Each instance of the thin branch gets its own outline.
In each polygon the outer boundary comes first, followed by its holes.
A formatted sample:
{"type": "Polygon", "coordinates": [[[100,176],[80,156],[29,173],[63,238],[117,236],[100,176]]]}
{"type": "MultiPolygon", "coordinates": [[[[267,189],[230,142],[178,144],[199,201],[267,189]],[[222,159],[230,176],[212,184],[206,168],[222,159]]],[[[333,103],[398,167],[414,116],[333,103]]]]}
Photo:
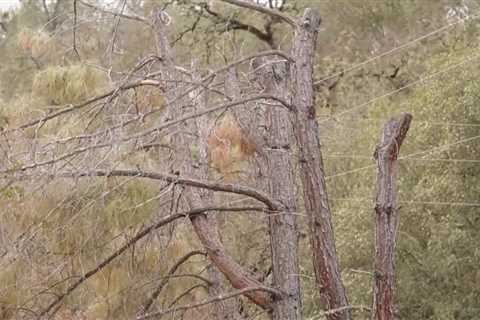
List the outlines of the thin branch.
{"type": "Polygon", "coordinates": [[[220,0],[222,1],[229,4],[249,9],[260,12],[264,14],[278,18],[286,22],[292,26],[292,27],[296,27],[297,25],[296,21],[294,19],[287,15],[279,11],[270,9],[269,8],[258,5],[252,2],[243,1],[237,0],[220,0]]]}
{"type": "MultiPolygon", "coordinates": [[[[42,0],[42,5],[45,12],[47,16],[47,21],[50,21],[51,17],[49,12],[48,7],[46,3],[46,0],[42,0]]],[[[73,0],[75,1],[77,0],[73,0]]]]}
{"type": "Polygon", "coordinates": [[[82,108],[91,104],[95,102],[106,98],[110,96],[120,89],[122,91],[134,88],[141,86],[156,86],[160,85],[160,82],[153,80],[142,80],[126,85],[116,89],[111,90],[108,92],[94,97],[84,102],[75,105],[71,105],[60,110],[40,118],[35,119],[16,128],[5,132],[6,134],[10,131],[22,130],[36,125],[41,124],[47,121],[62,115],[82,108]]]}
{"type": "Polygon", "coordinates": [[[225,24],[225,31],[232,30],[241,30],[248,31],[262,41],[263,41],[272,46],[273,36],[271,32],[264,32],[252,25],[244,23],[236,19],[232,18],[227,18],[212,10],[208,4],[203,2],[202,7],[210,16],[214,17],[217,21],[216,24],[221,23],[225,24]]]}
{"type": "MultiPolygon", "coordinates": [[[[77,21],[77,4],[78,0],[74,0],[73,5],[74,16],[73,25],[73,50],[79,60],[81,60],[80,54],[79,53],[77,49],[76,42],[77,21]]],[[[45,6],[45,2],[44,0],[44,4],[45,6]]],[[[48,10],[47,13],[48,15],[48,10]]]]}
{"type": "MultiPolygon", "coordinates": [[[[247,102],[263,99],[271,99],[279,102],[290,110],[293,110],[293,106],[290,105],[282,99],[271,95],[259,95],[250,97],[217,106],[198,112],[190,113],[178,119],[166,122],[161,125],[148,129],[135,135],[124,137],[116,142],[125,142],[140,138],[152,133],[157,132],[157,133],[165,129],[188,120],[202,116],[216,111],[225,110],[235,106],[244,105],[248,105],[247,102]]],[[[0,171],[0,174],[8,174],[14,172],[18,172],[35,169],[41,167],[59,162],[93,149],[101,149],[109,147],[113,145],[113,141],[108,143],[100,143],[79,148],[51,159],[23,166],[19,168],[10,168],[0,171]]],[[[66,108],[56,113],[65,112],[66,108]]],[[[51,115],[43,118],[44,119],[51,117],[51,115]]],[[[35,120],[36,122],[40,122],[40,120],[35,120]]],[[[73,106],[68,109],[74,108],[73,106]]]]}
{"type": "Polygon", "coordinates": [[[201,17],[202,16],[198,15],[195,20],[190,27],[186,28],[185,30],[181,31],[174,41],[172,41],[171,46],[173,47],[178,41],[182,40],[185,35],[189,32],[194,32],[199,23],[201,19],[201,17]]]}
{"type": "Polygon", "coordinates": [[[289,110],[294,112],[294,107],[281,98],[277,97],[273,95],[265,94],[260,94],[235,101],[229,102],[231,103],[222,104],[197,112],[190,113],[183,116],[177,119],[166,122],[158,126],[149,129],[134,136],[128,138],[129,140],[147,135],[156,131],[160,131],[167,128],[179,123],[205,115],[218,111],[223,110],[227,110],[232,107],[246,104],[253,101],[265,99],[266,100],[274,100],[278,102],[289,110]]]}
{"type": "Polygon", "coordinates": [[[272,211],[278,211],[282,206],[278,203],[274,201],[267,195],[261,191],[250,187],[237,184],[229,184],[185,178],[177,175],[168,174],[156,172],[149,172],[137,170],[93,170],[91,171],[67,173],[69,172],[60,173],[55,176],[69,178],[90,177],[99,177],[101,176],[110,177],[114,176],[119,177],[130,177],[147,178],[155,180],[161,180],[167,182],[179,184],[192,187],[208,189],[214,191],[246,195],[263,203],[272,211]]]}
{"type": "Polygon", "coordinates": [[[208,287],[202,284],[198,284],[186,290],[175,298],[170,304],[169,307],[171,307],[174,305],[184,297],[194,290],[198,288],[203,288],[207,291],[208,291],[208,287]]]}
{"type": "Polygon", "coordinates": [[[144,304],[143,304],[141,313],[144,313],[149,310],[152,305],[161,293],[162,289],[166,286],[169,281],[171,277],[177,270],[180,266],[193,256],[198,255],[206,255],[206,253],[202,251],[192,251],[188,253],[179,259],[170,269],[167,273],[167,276],[163,278],[163,279],[152,294],[144,304]]]}
{"type": "MultiPolygon", "coordinates": [[[[97,101],[107,98],[116,92],[132,89],[141,86],[159,86],[162,82],[149,79],[160,74],[160,72],[155,72],[145,76],[144,79],[125,85],[89,99],[81,103],[75,105],[71,105],[61,109],[58,111],[36,119],[10,130],[6,130],[4,134],[14,131],[21,130],[40,124],[70,112],[72,112],[85,107],[97,101]]],[[[201,79],[198,84],[197,84],[178,95],[174,100],[175,101],[183,97],[205,82],[210,80],[216,75],[225,71],[234,66],[250,60],[256,57],[260,57],[272,55],[277,55],[291,62],[293,61],[293,58],[286,53],[280,50],[269,50],[244,57],[234,61],[231,63],[218,69],[201,79]]],[[[281,103],[286,106],[289,104],[281,103]]]]}
{"type": "MultiPolygon", "coordinates": [[[[61,0],[57,0],[53,9],[53,13],[49,11],[47,3],[47,0],[42,0],[42,6],[45,13],[47,22],[46,23],[44,27],[53,33],[55,30],[58,24],[58,20],[59,14],[58,14],[60,7],[60,3],[65,1],[61,0]]],[[[74,0],[74,12],[76,4],[75,1],[77,1],[78,0],[74,0]]]]}
{"type": "Polygon", "coordinates": [[[260,208],[244,207],[245,208],[235,207],[231,208],[225,207],[212,207],[199,208],[188,211],[187,212],[171,214],[161,219],[156,223],[144,229],[135,235],[134,237],[91,270],[83,274],[79,279],[66,289],[64,293],[57,295],[54,301],[49,304],[46,308],[39,312],[39,318],[47,314],[85,281],[100,271],[118,257],[129,248],[153,231],[174,221],[181,218],[193,216],[206,213],[207,212],[232,211],[236,212],[241,211],[250,211],[255,210],[260,211],[264,210],[260,208]]]}
{"type": "Polygon", "coordinates": [[[183,273],[181,274],[176,274],[168,276],[168,278],[172,279],[175,278],[194,278],[200,280],[205,283],[206,286],[211,286],[213,282],[205,277],[198,274],[192,273],[183,273]]]}
{"type": "Polygon", "coordinates": [[[114,12],[101,8],[89,3],[82,0],[75,0],[77,1],[83,5],[98,11],[116,16],[123,18],[141,22],[150,25],[149,21],[145,18],[137,15],[131,15],[133,14],[128,15],[120,12],[114,12]]]}
{"type": "Polygon", "coordinates": [[[152,313],[137,317],[137,320],[143,320],[155,318],[164,315],[180,311],[183,311],[197,308],[213,303],[219,302],[233,298],[246,293],[258,291],[263,291],[271,294],[275,296],[281,296],[280,292],[270,287],[260,286],[255,287],[249,287],[226,294],[222,295],[196,303],[183,306],[169,308],[164,310],[152,313]]]}
{"type": "Polygon", "coordinates": [[[349,310],[356,310],[370,313],[371,309],[368,307],[361,305],[347,305],[349,306],[345,306],[337,308],[324,311],[321,311],[306,319],[307,320],[318,320],[323,319],[327,316],[332,315],[349,310]]]}

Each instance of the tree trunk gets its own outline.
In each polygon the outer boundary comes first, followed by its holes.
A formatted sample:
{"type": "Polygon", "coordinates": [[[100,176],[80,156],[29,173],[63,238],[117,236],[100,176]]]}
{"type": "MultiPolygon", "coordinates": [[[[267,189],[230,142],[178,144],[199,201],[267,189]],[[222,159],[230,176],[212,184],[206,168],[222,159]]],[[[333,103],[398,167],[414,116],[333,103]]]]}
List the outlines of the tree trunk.
{"type": "Polygon", "coordinates": [[[396,161],[403,141],[409,128],[412,116],[408,114],[403,114],[398,120],[392,119],[386,124],[382,135],[380,144],[377,146],[374,156],[377,161],[377,189],[375,211],[375,220],[376,224],[375,241],[374,284],[373,290],[374,294],[372,319],[377,320],[394,320],[394,306],[393,302],[395,285],[395,257],[396,235],[399,221],[397,211],[397,200],[396,173],[397,165],[396,161]]]}
{"type": "MultiPolygon", "coordinates": [[[[289,111],[281,107],[277,108],[269,107],[267,111],[267,144],[266,153],[268,163],[269,191],[273,199],[281,203],[285,212],[269,214],[269,218],[273,273],[274,285],[285,293],[282,300],[275,301],[273,305],[273,320],[300,320],[302,316],[302,309],[300,291],[298,259],[298,234],[295,215],[296,209],[295,184],[294,172],[291,160],[292,147],[294,143],[293,130],[289,111]]],[[[289,67],[288,62],[279,62],[267,61],[265,69],[269,70],[269,79],[271,83],[272,93],[282,98],[289,102],[288,85],[288,75],[289,67]]]]}
{"type": "MultiPolygon", "coordinates": [[[[257,159],[257,164],[264,175],[255,179],[256,187],[268,188],[269,193],[274,200],[282,204],[282,212],[274,212],[268,216],[272,260],[273,280],[274,287],[285,293],[281,299],[274,300],[272,304],[272,320],[300,320],[302,316],[298,259],[298,234],[295,215],[296,207],[295,182],[293,166],[291,160],[291,152],[294,141],[293,131],[289,111],[281,107],[267,107],[265,113],[261,115],[262,121],[266,123],[264,130],[258,130],[259,117],[252,112],[247,114],[238,111],[234,112],[242,127],[249,134],[249,138],[254,140],[260,150],[257,159]]],[[[254,68],[255,82],[263,89],[263,93],[273,95],[281,98],[288,102],[291,98],[288,92],[289,85],[288,80],[289,62],[265,58],[256,58],[251,62],[254,68]]],[[[229,87],[227,91],[236,99],[241,98],[236,73],[233,68],[229,73],[228,78],[229,87]]]]}
{"type": "MultiPolygon", "coordinates": [[[[319,12],[307,8],[296,29],[292,56],[295,60],[294,78],[294,105],[297,109],[294,127],[300,155],[301,173],[301,178],[303,186],[303,196],[306,212],[309,218],[310,234],[310,240],[313,253],[313,265],[323,304],[327,310],[335,309],[348,306],[345,290],[341,281],[339,268],[334,239],[334,235],[331,220],[331,215],[326,188],[322,155],[320,145],[318,124],[316,120],[313,91],[313,62],[315,47],[320,20],[319,12]]],[[[347,307],[336,313],[332,313],[327,316],[329,320],[340,319],[345,320],[351,318],[351,312],[347,307]]]]}

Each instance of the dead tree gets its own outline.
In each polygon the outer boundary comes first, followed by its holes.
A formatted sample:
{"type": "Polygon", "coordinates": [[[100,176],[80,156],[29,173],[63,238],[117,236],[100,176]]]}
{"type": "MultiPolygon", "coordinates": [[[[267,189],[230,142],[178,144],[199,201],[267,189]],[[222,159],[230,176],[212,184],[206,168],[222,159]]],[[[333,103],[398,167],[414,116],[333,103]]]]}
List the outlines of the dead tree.
{"type": "Polygon", "coordinates": [[[401,146],[405,138],[411,122],[412,118],[411,114],[403,114],[397,119],[393,118],[385,125],[380,142],[375,151],[374,156],[377,162],[377,185],[375,211],[375,254],[374,273],[373,296],[373,308],[372,319],[379,320],[394,320],[394,314],[395,264],[395,254],[396,238],[399,222],[397,203],[397,191],[396,182],[397,160],[401,146]]]}
{"type": "MultiPolygon", "coordinates": [[[[196,117],[180,123],[182,133],[175,135],[173,143],[177,149],[174,171],[179,173],[179,175],[193,177],[199,179],[208,179],[208,159],[207,152],[208,122],[204,118],[196,117]],[[192,146],[198,147],[196,158],[192,154],[192,146]]],[[[198,237],[215,267],[222,272],[234,288],[239,289],[262,286],[262,284],[258,281],[229,256],[219,238],[215,218],[203,214],[190,218],[198,237]]],[[[173,119],[179,119],[182,114],[182,106],[180,102],[174,103],[177,88],[174,82],[183,76],[175,69],[175,64],[167,36],[165,13],[158,8],[153,11],[153,24],[155,28],[157,45],[162,58],[162,70],[163,76],[169,78],[173,84],[167,91],[167,110],[173,119]]],[[[199,189],[194,191],[188,190],[186,197],[188,203],[191,208],[196,208],[212,201],[211,191],[199,189]]],[[[249,291],[244,294],[258,305],[264,308],[268,308],[272,298],[268,293],[260,291],[249,291]]],[[[195,111],[204,105],[203,95],[195,90],[191,92],[194,103],[195,111]]],[[[229,314],[218,314],[218,319],[228,319],[229,314]]],[[[217,307],[217,313],[222,312],[217,307]]]]}

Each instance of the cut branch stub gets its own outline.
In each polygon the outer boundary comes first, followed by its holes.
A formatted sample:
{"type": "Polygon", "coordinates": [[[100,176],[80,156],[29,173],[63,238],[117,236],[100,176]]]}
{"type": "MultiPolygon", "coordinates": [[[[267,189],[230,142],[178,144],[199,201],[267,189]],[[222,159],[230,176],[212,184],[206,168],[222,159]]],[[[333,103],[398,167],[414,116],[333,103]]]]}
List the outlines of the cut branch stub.
{"type": "Polygon", "coordinates": [[[409,129],[412,118],[410,114],[405,113],[400,116],[399,120],[391,118],[385,126],[383,134],[381,138],[381,143],[377,147],[374,154],[374,158],[377,160],[383,157],[388,157],[393,160],[397,159],[400,148],[404,140],[409,129]]]}
{"type": "Polygon", "coordinates": [[[373,288],[374,293],[372,318],[376,320],[394,320],[394,306],[393,301],[395,285],[395,256],[396,236],[398,225],[397,205],[396,168],[396,163],[402,143],[405,138],[411,122],[412,118],[411,114],[403,114],[397,119],[391,119],[385,126],[382,135],[380,144],[376,148],[374,155],[378,165],[377,174],[377,189],[375,209],[375,220],[376,224],[375,237],[375,260],[374,267],[375,273],[373,288]]]}

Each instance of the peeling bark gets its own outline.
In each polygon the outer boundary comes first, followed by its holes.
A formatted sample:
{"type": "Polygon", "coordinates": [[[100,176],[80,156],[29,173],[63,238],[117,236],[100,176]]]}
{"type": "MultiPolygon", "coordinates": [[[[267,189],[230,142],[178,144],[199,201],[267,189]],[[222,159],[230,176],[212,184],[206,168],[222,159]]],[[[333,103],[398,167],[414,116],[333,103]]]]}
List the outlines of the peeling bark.
{"type": "Polygon", "coordinates": [[[405,138],[411,122],[412,116],[409,114],[403,114],[397,119],[391,119],[385,126],[380,142],[375,151],[374,156],[377,162],[377,187],[375,211],[375,255],[373,292],[374,290],[372,319],[377,320],[394,320],[394,315],[395,265],[395,258],[396,236],[399,220],[397,209],[397,195],[396,178],[397,160],[401,145],[405,138]]]}

